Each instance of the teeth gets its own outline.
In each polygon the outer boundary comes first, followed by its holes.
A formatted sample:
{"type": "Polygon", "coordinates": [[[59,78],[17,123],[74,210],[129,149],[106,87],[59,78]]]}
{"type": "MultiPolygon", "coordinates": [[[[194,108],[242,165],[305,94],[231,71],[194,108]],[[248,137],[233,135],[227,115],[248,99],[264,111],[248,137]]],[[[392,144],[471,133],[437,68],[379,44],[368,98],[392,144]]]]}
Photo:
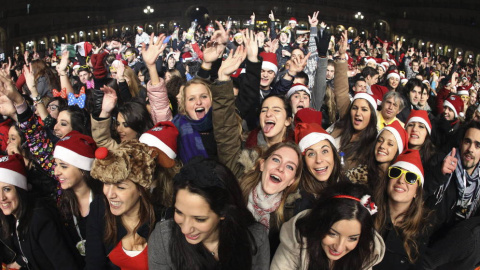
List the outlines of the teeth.
{"type": "Polygon", "coordinates": [[[267,119],[266,124],[275,124],[275,122],[270,120],[268,120],[267,119]]]}
{"type": "Polygon", "coordinates": [[[417,135],[411,135],[411,138],[415,138],[418,139],[420,137],[417,135]]]}
{"type": "Polygon", "coordinates": [[[110,201],[110,204],[113,206],[117,207],[121,205],[121,202],[114,202],[110,201]]]}
{"type": "Polygon", "coordinates": [[[10,203],[5,203],[1,205],[3,206],[2,207],[6,208],[7,207],[8,207],[10,203]]]}
{"type": "Polygon", "coordinates": [[[387,154],[386,153],[382,151],[378,151],[377,154],[386,156],[387,154]]]}
{"type": "Polygon", "coordinates": [[[321,171],[326,170],[327,167],[324,167],[320,168],[316,168],[315,171],[321,171]]]}
{"type": "Polygon", "coordinates": [[[401,192],[405,192],[405,190],[401,188],[395,188],[395,190],[401,192]]]}
{"type": "Polygon", "coordinates": [[[274,175],[271,175],[271,177],[275,179],[275,180],[280,182],[281,180],[278,176],[274,175]]]}
{"type": "Polygon", "coordinates": [[[195,109],[196,112],[200,112],[206,110],[203,108],[199,108],[195,109]]]}

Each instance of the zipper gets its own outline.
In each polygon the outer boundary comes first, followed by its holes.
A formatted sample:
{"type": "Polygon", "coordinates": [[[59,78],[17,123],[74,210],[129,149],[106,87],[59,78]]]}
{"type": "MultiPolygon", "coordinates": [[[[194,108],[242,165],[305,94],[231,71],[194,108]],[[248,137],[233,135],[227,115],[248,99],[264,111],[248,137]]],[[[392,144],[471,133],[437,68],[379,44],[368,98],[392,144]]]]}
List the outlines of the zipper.
{"type": "Polygon", "coordinates": [[[12,249],[4,242],[0,239],[0,242],[8,249],[14,254],[14,260],[13,260],[14,262],[17,255],[16,252],[12,249]]]}
{"type": "Polygon", "coordinates": [[[19,222],[17,219],[16,226],[16,234],[19,245],[20,251],[22,258],[22,259],[26,264],[26,268],[29,269],[30,269],[28,264],[29,264],[28,260],[24,254],[23,249],[22,251],[22,246],[21,242],[19,238],[18,227],[19,222]]]}

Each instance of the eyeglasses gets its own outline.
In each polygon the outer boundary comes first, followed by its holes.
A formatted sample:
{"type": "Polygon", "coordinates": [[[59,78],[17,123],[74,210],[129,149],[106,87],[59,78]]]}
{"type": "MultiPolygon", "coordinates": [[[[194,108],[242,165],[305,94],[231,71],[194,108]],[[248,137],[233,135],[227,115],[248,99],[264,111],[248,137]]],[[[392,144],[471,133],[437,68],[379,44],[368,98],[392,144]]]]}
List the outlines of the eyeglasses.
{"type": "Polygon", "coordinates": [[[48,105],[47,108],[51,110],[52,111],[53,111],[57,110],[59,106],[57,105],[48,105]]]}
{"type": "Polygon", "coordinates": [[[128,54],[126,54],[124,55],[124,59],[126,59],[134,54],[132,53],[128,54]]]}
{"type": "Polygon", "coordinates": [[[408,184],[412,185],[416,183],[418,181],[420,182],[421,177],[416,173],[397,167],[389,167],[388,176],[393,179],[397,179],[397,178],[401,177],[402,174],[405,174],[405,180],[408,184]]]}
{"type": "Polygon", "coordinates": [[[462,95],[461,98],[463,101],[467,101],[471,98],[468,96],[467,96],[462,95]]]}

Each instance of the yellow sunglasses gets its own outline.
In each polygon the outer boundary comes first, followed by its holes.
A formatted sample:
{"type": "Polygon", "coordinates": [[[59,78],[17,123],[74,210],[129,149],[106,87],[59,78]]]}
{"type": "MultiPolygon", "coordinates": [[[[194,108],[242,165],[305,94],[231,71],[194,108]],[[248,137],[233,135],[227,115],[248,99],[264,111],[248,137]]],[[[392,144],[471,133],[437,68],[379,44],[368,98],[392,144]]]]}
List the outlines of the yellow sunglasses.
{"type": "Polygon", "coordinates": [[[416,183],[418,180],[420,185],[420,180],[421,178],[419,174],[397,167],[392,167],[394,166],[390,167],[389,166],[388,175],[391,179],[396,179],[400,177],[401,177],[402,174],[405,174],[405,180],[408,184],[412,185],[416,183]]]}

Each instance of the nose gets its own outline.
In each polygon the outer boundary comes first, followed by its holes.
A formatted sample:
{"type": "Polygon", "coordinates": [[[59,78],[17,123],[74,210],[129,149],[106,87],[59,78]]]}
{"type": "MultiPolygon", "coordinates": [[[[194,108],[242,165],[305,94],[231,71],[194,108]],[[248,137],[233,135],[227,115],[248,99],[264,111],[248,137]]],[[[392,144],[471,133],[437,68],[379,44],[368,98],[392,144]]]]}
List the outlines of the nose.
{"type": "Polygon", "coordinates": [[[61,171],[59,167],[60,167],[58,164],[56,167],[55,165],[54,174],[57,178],[59,175],[61,175],[61,171]]]}
{"type": "Polygon", "coordinates": [[[1,191],[1,200],[4,201],[7,199],[7,198],[4,191],[1,191]]]}
{"type": "Polygon", "coordinates": [[[338,251],[339,253],[344,251],[345,249],[345,243],[346,239],[343,237],[339,237],[337,241],[334,245],[334,247],[337,253],[338,251]]]}
{"type": "Polygon", "coordinates": [[[105,196],[109,199],[115,198],[116,196],[115,192],[114,191],[114,185],[110,185],[112,184],[109,185],[105,185],[104,188],[104,192],[105,196]]]}
{"type": "Polygon", "coordinates": [[[271,110],[269,109],[267,109],[266,114],[266,116],[271,116],[272,114],[271,110]]]}
{"type": "Polygon", "coordinates": [[[56,125],[55,123],[54,130],[55,132],[59,130],[59,126],[58,128],[59,123],[58,121],[56,125]]]}
{"type": "Polygon", "coordinates": [[[183,234],[190,234],[194,232],[194,226],[192,224],[192,220],[188,218],[184,218],[184,219],[181,225],[181,230],[183,234]]]}
{"type": "Polygon", "coordinates": [[[320,155],[317,154],[316,157],[316,163],[318,164],[322,163],[323,159],[320,155]]]}

